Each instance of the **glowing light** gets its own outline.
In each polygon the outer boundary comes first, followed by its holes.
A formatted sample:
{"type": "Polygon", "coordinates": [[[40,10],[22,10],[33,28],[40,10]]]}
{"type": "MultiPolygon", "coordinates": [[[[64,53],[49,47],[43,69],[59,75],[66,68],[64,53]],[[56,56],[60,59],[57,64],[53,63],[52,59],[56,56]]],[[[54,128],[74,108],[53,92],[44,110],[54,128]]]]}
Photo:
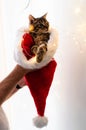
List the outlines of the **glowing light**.
{"type": "Polygon", "coordinates": [[[75,14],[79,14],[81,11],[80,7],[77,7],[75,10],[75,14]]]}
{"type": "Polygon", "coordinates": [[[86,39],[84,39],[84,44],[86,47],[86,39]]]}
{"type": "Polygon", "coordinates": [[[80,43],[77,41],[74,43],[77,45],[80,43]]]}
{"type": "Polygon", "coordinates": [[[83,50],[80,50],[80,54],[84,53],[83,52],[83,50]]]}
{"type": "Polygon", "coordinates": [[[76,39],[76,37],[73,37],[74,42],[76,39]]]}

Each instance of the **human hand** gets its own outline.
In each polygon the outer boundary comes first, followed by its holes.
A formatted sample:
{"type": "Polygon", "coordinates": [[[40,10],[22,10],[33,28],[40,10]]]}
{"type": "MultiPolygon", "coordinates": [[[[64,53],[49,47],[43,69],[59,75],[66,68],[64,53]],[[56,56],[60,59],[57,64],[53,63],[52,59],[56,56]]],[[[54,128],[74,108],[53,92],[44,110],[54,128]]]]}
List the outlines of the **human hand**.
{"type": "Polygon", "coordinates": [[[21,88],[25,86],[26,84],[24,77],[17,83],[21,88]]]}

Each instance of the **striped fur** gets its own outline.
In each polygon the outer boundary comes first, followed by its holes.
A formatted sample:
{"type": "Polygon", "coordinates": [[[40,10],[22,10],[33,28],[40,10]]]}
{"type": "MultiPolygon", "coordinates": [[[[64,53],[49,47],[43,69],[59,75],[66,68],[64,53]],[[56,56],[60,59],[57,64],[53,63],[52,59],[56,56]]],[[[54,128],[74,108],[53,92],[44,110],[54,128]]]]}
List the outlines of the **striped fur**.
{"type": "Polygon", "coordinates": [[[33,30],[29,31],[29,32],[33,38],[35,43],[35,44],[32,48],[31,50],[33,54],[34,53],[36,56],[36,61],[39,63],[42,61],[47,51],[47,44],[50,37],[49,28],[49,23],[46,19],[46,14],[44,15],[43,16],[39,18],[34,18],[31,14],[29,17],[30,24],[33,28],[33,30]]]}

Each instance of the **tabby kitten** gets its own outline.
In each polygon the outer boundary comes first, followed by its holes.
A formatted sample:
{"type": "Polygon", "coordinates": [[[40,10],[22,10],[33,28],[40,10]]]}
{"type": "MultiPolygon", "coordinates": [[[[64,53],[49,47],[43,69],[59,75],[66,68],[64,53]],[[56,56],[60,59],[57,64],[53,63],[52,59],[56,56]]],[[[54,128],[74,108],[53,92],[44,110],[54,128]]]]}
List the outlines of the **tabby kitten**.
{"type": "Polygon", "coordinates": [[[35,43],[36,44],[32,46],[31,51],[32,53],[36,55],[36,61],[39,63],[42,61],[47,51],[47,44],[50,37],[49,28],[49,23],[46,18],[46,15],[48,14],[43,15],[43,16],[39,18],[35,18],[31,15],[29,15],[30,26],[29,27],[29,32],[33,38],[35,43]]]}

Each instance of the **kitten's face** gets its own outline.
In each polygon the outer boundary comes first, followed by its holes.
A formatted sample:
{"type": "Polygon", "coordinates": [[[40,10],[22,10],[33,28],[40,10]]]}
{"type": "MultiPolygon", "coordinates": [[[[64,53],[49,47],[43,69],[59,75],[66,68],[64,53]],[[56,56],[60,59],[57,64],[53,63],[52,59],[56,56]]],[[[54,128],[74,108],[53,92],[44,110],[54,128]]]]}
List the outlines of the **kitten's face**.
{"type": "Polygon", "coordinates": [[[35,18],[31,15],[29,15],[30,27],[30,31],[40,32],[43,31],[48,31],[49,27],[49,23],[46,19],[46,15],[48,14],[43,15],[43,16],[39,18],[35,18]]]}

